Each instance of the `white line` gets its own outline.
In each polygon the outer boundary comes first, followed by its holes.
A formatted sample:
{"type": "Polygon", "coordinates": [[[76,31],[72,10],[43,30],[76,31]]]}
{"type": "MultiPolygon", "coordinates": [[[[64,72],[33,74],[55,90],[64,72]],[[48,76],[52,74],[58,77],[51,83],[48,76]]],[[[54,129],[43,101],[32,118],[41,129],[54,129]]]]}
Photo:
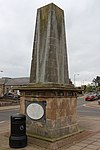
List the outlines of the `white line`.
{"type": "Polygon", "coordinates": [[[0,125],[1,124],[5,122],[7,121],[0,121],[0,125]]]}
{"type": "Polygon", "coordinates": [[[98,109],[100,109],[100,107],[94,106],[89,106],[85,104],[82,106],[86,107],[98,109]]]}
{"type": "Polygon", "coordinates": [[[0,110],[0,112],[9,111],[14,111],[12,110],[17,111],[19,109],[15,108],[13,109],[4,109],[0,110]]]}

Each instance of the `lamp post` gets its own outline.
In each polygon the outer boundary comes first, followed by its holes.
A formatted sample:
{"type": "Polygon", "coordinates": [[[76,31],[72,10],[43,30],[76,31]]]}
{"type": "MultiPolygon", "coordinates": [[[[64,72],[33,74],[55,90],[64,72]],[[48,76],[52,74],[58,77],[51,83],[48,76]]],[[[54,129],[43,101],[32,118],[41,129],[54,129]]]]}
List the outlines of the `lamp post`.
{"type": "Polygon", "coordinates": [[[78,74],[74,74],[74,86],[76,86],[75,81],[76,83],[76,75],[80,75],[78,74]]]}
{"type": "Polygon", "coordinates": [[[3,70],[0,70],[1,73],[3,73],[3,70]]]}
{"type": "MultiPolygon", "coordinates": [[[[0,96],[3,96],[4,95],[4,91],[5,85],[3,82],[3,85],[2,83],[0,87],[1,93],[0,91],[0,96]]],[[[3,71],[4,70],[0,70],[1,74],[3,71]]],[[[2,76],[1,79],[2,81],[2,76]]]]}

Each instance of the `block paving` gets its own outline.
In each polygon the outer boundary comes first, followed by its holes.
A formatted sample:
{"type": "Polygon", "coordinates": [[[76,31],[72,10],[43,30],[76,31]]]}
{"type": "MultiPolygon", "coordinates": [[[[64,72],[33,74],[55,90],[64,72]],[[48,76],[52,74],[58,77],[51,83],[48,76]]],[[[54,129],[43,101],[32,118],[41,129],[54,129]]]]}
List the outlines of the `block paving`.
{"type": "MultiPolygon", "coordinates": [[[[28,145],[24,148],[16,148],[19,150],[54,150],[54,148],[55,146],[55,150],[100,150],[100,131],[93,132],[85,131],[81,134],[80,132],[80,135],[77,135],[67,138],[67,142],[65,139],[61,141],[64,146],[60,148],[57,148],[57,144],[59,144],[59,142],[56,142],[54,146],[53,144],[54,147],[50,149],[48,148],[43,148],[39,146],[35,145],[35,143],[32,143],[32,139],[28,139],[28,145]]],[[[9,145],[9,123],[5,122],[7,123],[1,123],[0,126],[0,150],[12,150],[15,148],[10,148],[9,145]]],[[[40,143],[38,143],[44,147],[45,141],[44,143],[40,141],[40,143]]],[[[48,141],[46,144],[48,145],[48,141]]]]}

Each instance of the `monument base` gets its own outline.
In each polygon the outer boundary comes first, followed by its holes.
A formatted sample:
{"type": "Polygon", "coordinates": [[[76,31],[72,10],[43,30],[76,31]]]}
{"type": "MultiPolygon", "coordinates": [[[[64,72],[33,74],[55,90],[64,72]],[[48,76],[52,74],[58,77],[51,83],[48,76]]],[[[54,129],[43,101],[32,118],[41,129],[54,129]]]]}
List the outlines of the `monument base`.
{"type": "Polygon", "coordinates": [[[50,150],[56,150],[60,149],[58,150],[66,149],[78,142],[80,142],[82,140],[87,139],[85,138],[91,136],[92,133],[90,131],[80,130],[79,132],[75,132],[75,133],[64,136],[62,138],[52,139],[45,138],[41,139],[40,137],[36,136],[32,135],[34,136],[30,136],[29,134],[28,139],[28,140],[31,145],[36,145],[42,148],[44,148],[50,150]]]}
{"type": "MultiPolygon", "coordinates": [[[[28,134],[37,136],[43,138],[48,138],[52,140],[56,138],[61,138],[64,136],[69,135],[74,133],[79,132],[77,121],[76,108],[77,102],[76,89],[72,86],[68,85],[50,84],[29,84],[31,85],[21,87],[20,90],[21,94],[20,103],[20,112],[26,114],[27,118],[27,132],[28,134]],[[42,117],[38,119],[30,117],[27,113],[27,109],[30,104],[41,105],[39,106],[43,107],[43,116],[40,116],[42,117]]],[[[33,112],[30,113],[33,114],[35,113],[34,108],[30,111],[33,111],[33,112]]],[[[37,110],[37,115],[38,113],[41,110],[37,110]]]]}

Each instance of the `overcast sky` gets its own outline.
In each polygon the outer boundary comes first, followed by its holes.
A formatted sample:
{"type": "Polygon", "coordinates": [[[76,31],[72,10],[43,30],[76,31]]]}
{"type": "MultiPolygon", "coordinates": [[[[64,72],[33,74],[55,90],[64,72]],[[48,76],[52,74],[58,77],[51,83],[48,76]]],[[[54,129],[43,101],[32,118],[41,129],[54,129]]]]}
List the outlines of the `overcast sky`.
{"type": "Polygon", "coordinates": [[[0,0],[0,70],[3,70],[3,72],[0,72],[0,77],[6,76],[7,77],[24,77],[30,75],[30,70],[32,54],[32,50],[34,35],[37,8],[53,2],[64,10],[65,16],[66,29],[67,45],[69,69],[69,76],[73,82],[75,75],[76,84],[84,84],[88,82],[92,82],[92,79],[99,75],[100,75],[100,64],[99,66],[100,58],[100,0],[64,0],[60,1],[56,0],[42,0],[44,1],[38,0],[0,0]]]}

